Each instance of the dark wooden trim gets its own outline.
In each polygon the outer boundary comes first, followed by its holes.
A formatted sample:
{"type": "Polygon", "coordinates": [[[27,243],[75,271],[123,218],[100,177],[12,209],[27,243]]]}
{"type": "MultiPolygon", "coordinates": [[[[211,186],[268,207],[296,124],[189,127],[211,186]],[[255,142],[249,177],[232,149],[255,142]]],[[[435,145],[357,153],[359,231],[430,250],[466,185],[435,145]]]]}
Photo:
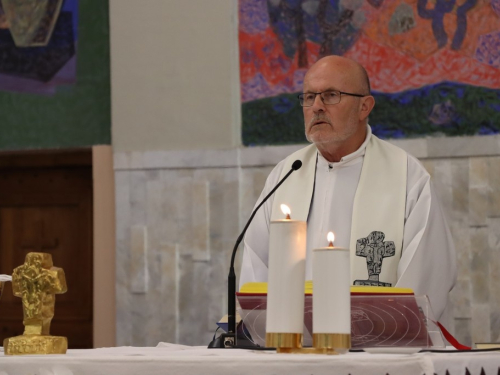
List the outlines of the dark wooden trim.
{"type": "Polygon", "coordinates": [[[31,150],[9,151],[0,152],[0,169],[39,168],[50,168],[74,166],[92,166],[92,148],[67,149],[45,150],[31,150]]]}

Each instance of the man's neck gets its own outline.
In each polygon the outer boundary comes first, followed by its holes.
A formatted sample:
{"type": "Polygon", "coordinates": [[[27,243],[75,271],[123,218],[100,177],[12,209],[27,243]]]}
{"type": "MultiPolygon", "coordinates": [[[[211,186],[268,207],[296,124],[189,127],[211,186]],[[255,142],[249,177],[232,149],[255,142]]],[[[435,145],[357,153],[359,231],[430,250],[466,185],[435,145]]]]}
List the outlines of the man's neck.
{"type": "Polygon", "coordinates": [[[319,151],[324,158],[329,162],[339,162],[343,157],[353,153],[359,149],[366,139],[367,133],[366,124],[361,131],[355,134],[349,139],[345,141],[341,142],[323,143],[317,143],[316,146],[319,151]]]}

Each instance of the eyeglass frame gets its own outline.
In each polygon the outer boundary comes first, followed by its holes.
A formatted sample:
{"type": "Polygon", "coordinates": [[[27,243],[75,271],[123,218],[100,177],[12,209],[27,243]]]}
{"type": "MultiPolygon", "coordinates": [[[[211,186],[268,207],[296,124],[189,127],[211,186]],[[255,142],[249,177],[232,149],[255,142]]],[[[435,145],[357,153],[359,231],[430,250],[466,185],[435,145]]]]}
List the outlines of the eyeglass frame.
{"type": "Polygon", "coordinates": [[[344,92],[337,90],[326,90],[322,92],[308,92],[299,94],[297,97],[299,100],[300,105],[303,107],[309,107],[313,106],[317,95],[321,95],[320,96],[321,100],[324,105],[334,105],[340,103],[342,95],[346,95],[358,97],[365,97],[370,95],[364,95],[345,92],[344,92]],[[323,94],[327,92],[338,92],[339,94],[339,101],[336,103],[330,104],[326,104],[322,95],[320,94],[323,94]],[[313,101],[311,105],[304,105],[301,103],[304,103],[304,99],[300,97],[306,94],[315,94],[314,100],[313,101]]]}

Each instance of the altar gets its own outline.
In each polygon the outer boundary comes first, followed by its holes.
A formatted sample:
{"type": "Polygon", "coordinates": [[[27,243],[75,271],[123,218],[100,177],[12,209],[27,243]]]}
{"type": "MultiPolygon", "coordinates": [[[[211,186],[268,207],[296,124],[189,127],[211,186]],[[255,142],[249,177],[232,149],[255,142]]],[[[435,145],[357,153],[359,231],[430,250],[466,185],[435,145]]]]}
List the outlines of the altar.
{"type": "Polygon", "coordinates": [[[247,375],[295,374],[299,375],[310,374],[393,375],[398,374],[413,375],[456,375],[475,374],[496,375],[500,373],[500,351],[483,352],[415,353],[410,354],[385,352],[379,353],[356,352],[343,355],[283,354],[277,354],[273,351],[259,351],[236,349],[211,349],[164,343],[160,343],[157,347],[123,347],[80,350],[70,350],[64,355],[46,355],[6,356],[0,353],[0,375],[19,375],[37,374],[50,375],[133,375],[138,374],[145,375],[174,374],[181,375],[210,374],[225,375],[242,374],[247,375]]]}

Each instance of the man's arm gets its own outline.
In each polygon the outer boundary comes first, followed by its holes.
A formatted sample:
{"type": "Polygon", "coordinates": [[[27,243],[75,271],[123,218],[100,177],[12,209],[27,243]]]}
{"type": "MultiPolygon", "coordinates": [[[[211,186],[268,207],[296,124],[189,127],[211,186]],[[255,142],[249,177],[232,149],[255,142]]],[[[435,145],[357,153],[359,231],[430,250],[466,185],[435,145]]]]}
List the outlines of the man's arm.
{"type": "MultiPolygon", "coordinates": [[[[244,251],[239,282],[239,289],[247,282],[267,282],[268,262],[269,230],[271,213],[274,198],[273,194],[257,212],[244,237],[244,251]]],[[[267,179],[263,190],[254,207],[255,208],[262,200],[275,186],[278,182],[284,165],[284,159],[273,170],[269,175],[267,179]]]]}
{"type": "Polygon", "coordinates": [[[431,184],[430,176],[415,158],[408,156],[408,180],[406,214],[402,254],[398,269],[398,280],[395,286],[412,288],[416,295],[423,294],[428,295],[436,319],[440,318],[446,306],[449,292],[454,286],[456,279],[456,257],[454,244],[442,210],[435,192],[431,184]]]}

